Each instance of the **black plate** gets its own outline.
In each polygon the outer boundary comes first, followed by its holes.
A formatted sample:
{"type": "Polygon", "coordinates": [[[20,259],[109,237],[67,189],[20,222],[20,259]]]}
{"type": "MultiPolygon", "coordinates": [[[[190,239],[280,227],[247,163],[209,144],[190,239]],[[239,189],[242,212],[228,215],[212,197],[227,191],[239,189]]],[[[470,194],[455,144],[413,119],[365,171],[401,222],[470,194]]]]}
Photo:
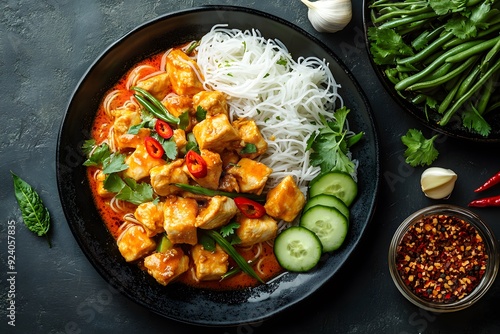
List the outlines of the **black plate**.
{"type": "Polygon", "coordinates": [[[353,77],[328,48],[302,30],[279,18],[250,9],[224,6],[208,6],[172,13],[155,19],[140,26],[109,47],[88,70],[81,80],[73,94],[60,130],[57,157],[57,176],[59,193],[67,221],[80,247],[99,273],[113,286],[134,301],[157,313],[174,320],[202,325],[232,325],[263,320],[302,300],[316,290],[337,272],[359,242],[362,235],[373,214],[379,182],[379,169],[377,136],[369,105],[366,98],[353,77]],[[118,251],[115,241],[108,232],[94,204],[82,164],[84,158],[79,148],[89,135],[95,113],[104,94],[130,67],[144,58],[178,44],[200,37],[217,23],[228,23],[231,28],[247,29],[258,28],[265,37],[280,39],[289,49],[294,56],[315,56],[328,61],[336,79],[342,86],[340,92],[347,106],[351,108],[350,123],[354,131],[365,131],[366,137],[353,154],[360,160],[359,187],[359,196],[352,209],[352,224],[345,245],[333,255],[327,256],[315,270],[305,274],[285,273],[267,284],[249,290],[221,292],[197,289],[178,284],[163,287],[133,264],[127,264],[118,251]]]}
{"type": "MultiPolygon", "coordinates": [[[[428,119],[425,113],[423,107],[414,104],[409,100],[403,97],[395,90],[394,85],[387,78],[382,67],[374,63],[373,58],[370,56],[370,60],[374,70],[379,79],[386,90],[399,105],[407,112],[415,117],[426,126],[435,131],[454,138],[475,142],[488,143],[500,143],[500,113],[492,113],[487,116],[487,120],[491,127],[491,132],[489,136],[485,137],[471,132],[462,126],[461,119],[455,115],[446,126],[440,126],[437,122],[441,119],[441,115],[432,110],[428,110],[428,119]]],[[[370,15],[370,11],[368,4],[372,2],[371,0],[363,0],[363,21],[365,38],[365,42],[369,55],[371,56],[370,48],[370,43],[367,34],[368,28],[373,26],[370,15]]]]}

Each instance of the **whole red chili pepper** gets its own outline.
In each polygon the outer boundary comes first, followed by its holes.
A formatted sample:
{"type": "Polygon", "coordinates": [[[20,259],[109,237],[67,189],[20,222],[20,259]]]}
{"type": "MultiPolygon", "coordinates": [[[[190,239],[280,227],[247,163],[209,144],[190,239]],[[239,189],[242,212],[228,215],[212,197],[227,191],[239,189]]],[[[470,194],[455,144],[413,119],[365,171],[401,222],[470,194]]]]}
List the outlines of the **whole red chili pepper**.
{"type": "Polygon", "coordinates": [[[475,192],[479,192],[487,189],[495,185],[500,183],[500,171],[499,171],[489,179],[481,186],[475,190],[475,192]]]}
{"type": "Polygon", "coordinates": [[[163,154],[164,154],[164,150],[161,144],[154,138],[147,136],[144,141],[146,149],[149,155],[154,158],[158,159],[162,158],[163,154]]]}
{"type": "Polygon", "coordinates": [[[162,120],[159,119],[156,121],[155,128],[156,131],[162,138],[167,139],[171,138],[173,135],[173,131],[169,124],[166,122],[162,120]]]}
{"type": "Polygon", "coordinates": [[[208,172],[208,169],[207,164],[203,157],[191,149],[186,155],[185,158],[185,162],[188,169],[192,176],[196,178],[202,178],[206,176],[208,172]]]}
{"type": "Polygon", "coordinates": [[[254,201],[244,197],[237,197],[235,198],[234,199],[235,203],[238,208],[246,217],[251,218],[259,218],[263,216],[266,212],[265,207],[260,204],[254,201]]]}
{"type": "Polygon", "coordinates": [[[474,200],[469,203],[468,205],[471,207],[481,207],[496,206],[500,206],[500,195],[495,196],[489,197],[474,200]]]}

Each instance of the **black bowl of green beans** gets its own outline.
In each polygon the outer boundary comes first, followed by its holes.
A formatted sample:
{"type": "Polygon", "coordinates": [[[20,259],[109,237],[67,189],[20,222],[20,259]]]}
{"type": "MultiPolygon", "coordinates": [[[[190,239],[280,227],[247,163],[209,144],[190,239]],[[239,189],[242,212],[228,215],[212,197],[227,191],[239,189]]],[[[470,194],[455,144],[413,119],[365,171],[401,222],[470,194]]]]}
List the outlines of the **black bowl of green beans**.
{"type": "Polygon", "coordinates": [[[401,106],[425,124],[434,130],[452,137],[475,141],[496,143],[500,142],[500,95],[498,91],[500,80],[500,4],[494,4],[481,0],[461,0],[452,2],[412,0],[364,0],[364,25],[368,51],[375,71],[386,89],[401,106]]]}

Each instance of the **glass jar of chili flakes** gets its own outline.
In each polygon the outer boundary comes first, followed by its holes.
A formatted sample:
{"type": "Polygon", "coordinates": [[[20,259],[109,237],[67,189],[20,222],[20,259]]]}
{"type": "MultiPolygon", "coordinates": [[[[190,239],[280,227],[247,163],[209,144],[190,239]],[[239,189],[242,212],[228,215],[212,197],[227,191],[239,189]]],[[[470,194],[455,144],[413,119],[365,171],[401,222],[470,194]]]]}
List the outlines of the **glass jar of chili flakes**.
{"type": "Polygon", "coordinates": [[[467,209],[451,205],[435,205],[417,211],[404,220],[395,233],[391,242],[389,252],[389,267],[392,278],[400,292],[412,303],[424,309],[435,312],[449,312],[461,310],[473,304],[481,298],[492,285],[496,277],[499,266],[498,243],[491,229],[475,214],[467,209]]]}

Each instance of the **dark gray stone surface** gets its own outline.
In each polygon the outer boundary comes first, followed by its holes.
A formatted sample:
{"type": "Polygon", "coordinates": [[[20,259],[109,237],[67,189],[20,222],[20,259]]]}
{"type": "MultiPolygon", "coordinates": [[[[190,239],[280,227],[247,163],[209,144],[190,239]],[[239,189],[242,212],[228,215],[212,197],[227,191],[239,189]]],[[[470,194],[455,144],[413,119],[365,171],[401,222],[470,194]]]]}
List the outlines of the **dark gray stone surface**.
{"type": "MultiPolygon", "coordinates": [[[[419,189],[420,168],[409,168],[403,161],[404,148],[399,139],[410,128],[421,128],[427,136],[430,132],[401,110],[383,89],[370,66],[362,31],[362,2],[353,0],[354,19],[345,30],[336,34],[321,34],[314,31],[307,19],[307,8],[298,0],[234,1],[72,1],[68,0],[18,1],[7,0],[0,3],[0,276],[0,333],[180,333],[187,332],[224,333],[499,333],[500,319],[495,309],[500,303],[500,284],[497,280],[487,295],[472,308],[453,314],[433,314],[418,309],[404,299],[393,285],[387,266],[387,251],[392,234],[401,221],[412,212],[436,202],[425,198],[419,189]],[[55,167],[57,135],[69,98],[85,70],[107,46],[138,25],[161,14],[205,4],[238,5],[263,10],[294,23],[326,43],[348,67],[357,79],[369,98],[378,124],[381,150],[381,186],[377,211],[361,243],[347,263],[335,277],[309,298],[264,323],[248,324],[226,328],[201,328],[175,322],[160,317],[137,305],[112,289],[95,271],[77,245],[63,215],[57,190],[55,167]],[[52,248],[25,228],[14,197],[10,171],[14,171],[37,189],[52,215],[52,248]],[[9,303],[7,224],[15,221],[16,262],[15,301],[15,327],[8,325],[9,303]]],[[[460,177],[449,203],[465,206],[474,197],[472,190],[485,179],[500,169],[498,147],[440,138],[438,146],[441,153],[435,165],[454,169],[460,177]]],[[[476,210],[500,237],[500,209],[476,210]]],[[[500,193],[500,188],[488,194],[500,193]]]]}

